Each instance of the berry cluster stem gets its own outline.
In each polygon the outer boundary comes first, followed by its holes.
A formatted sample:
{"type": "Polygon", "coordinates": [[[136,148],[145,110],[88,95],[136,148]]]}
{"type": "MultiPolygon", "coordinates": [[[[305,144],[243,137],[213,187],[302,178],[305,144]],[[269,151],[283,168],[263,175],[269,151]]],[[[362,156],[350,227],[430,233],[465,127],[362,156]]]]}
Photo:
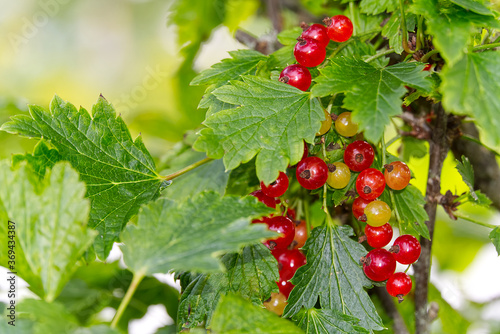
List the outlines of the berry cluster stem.
{"type": "Polygon", "coordinates": [[[402,38],[402,40],[403,50],[409,54],[412,54],[416,52],[414,51],[409,48],[408,41],[408,37],[404,7],[404,0],[399,0],[401,15],[402,38]]]}
{"type": "Polygon", "coordinates": [[[200,166],[213,160],[213,159],[208,157],[204,159],[190,165],[178,171],[163,177],[162,178],[163,180],[168,181],[172,180],[177,177],[182,175],[200,166]]]}
{"type": "Polygon", "coordinates": [[[130,302],[137,288],[142,280],[145,276],[145,274],[141,271],[134,273],[132,281],[123,299],[122,300],[112,321],[110,327],[114,329],[117,325],[126,308],[130,302]]]}

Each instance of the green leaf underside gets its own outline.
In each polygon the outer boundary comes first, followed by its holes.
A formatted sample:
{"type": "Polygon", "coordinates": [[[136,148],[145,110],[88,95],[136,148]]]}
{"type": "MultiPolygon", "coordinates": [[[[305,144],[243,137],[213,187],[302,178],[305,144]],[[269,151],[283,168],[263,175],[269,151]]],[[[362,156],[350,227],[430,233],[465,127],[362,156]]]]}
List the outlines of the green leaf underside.
{"type": "Polygon", "coordinates": [[[43,138],[50,141],[57,148],[63,160],[68,160],[80,174],[80,178],[87,184],[87,196],[91,201],[89,226],[100,232],[94,243],[95,251],[99,258],[105,259],[122,229],[131,217],[137,213],[140,205],[158,197],[163,182],[156,172],[154,161],[145,147],[140,136],[134,141],[121,117],[117,117],[113,107],[101,96],[93,107],[92,116],[84,109],[77,110],[73,105],[55,96],[51,103],[49,112],[38,106],[30,106],[30,116],[22,115],[14,116],[11,121],[2,126],[2,130],[28,137],[43,138]]]}
{"type": "Polygon", "coordinates": [[[468,54],[452,67],[447,66],[443,69],[442,74],[443,81],[441,87],[443,94],[443,104],[447,111],[471,116],[486,133],[487,138],[497,146],[500,142],[500,133],[498,130],[500,126],[500,96],[498,93],[500,90],[500,53],[493,51],[487,52],[468,54]]]}
{"type": "MultiPolygon", "coordinates": [[[[16,269],[20,277],[24,278],[33,287],[33,291],[49,302],[55,299],[76,268],[78,261],[86,249],[91,245],[96,233],[88,228],[86,223],[89,210],[89,202],[84,198],[85,192],[85,185],[78,180],[78,174],[72,169],[68,163],[57,163],[35,187],[32,183],[33,177],[31,170],[24,165],[13,171],[7,162],[3,160],[0,164],[0,199],[4,207],[9,220],[15,222],[16,246],[16,269]]],[[[1,251],[2,265],[7,266],[5,262],[7,247],[1,251]]],[[[7,239],[5,232],[1,238],[7,239]]]]}
{"type": "Polygon", "coordinates": [[[469,187],[470,193],[474,200],[477,201],[479,199],[474,190],[474,171],[472,166],[468,158],[464,156],[461,157],[462,161],[463,162],[461,162],[457,160],[457,163],[456,168],[461,176],[462,176],[464,183],[469,187]]]}
{"type": "Polygon", "coordinates": [[[296,322],[298,327],[302,328],[307,334],[349,334],[370,333],[370,331],[355,325],[360,322],[357,318],[328,309],[314,309],[314,308],[300,313],[294,317],[294,321],[296,322]]]}
{"type": "Polygon", "coordinates": [[[19,165],[21,162],[26,161],[36,174],[42,179],[45,175],[46,169],[51,169],[57,162],[61,160],[61,157],[58,151],[54,149],[50,149],[42,139],[34,148],[33,154],[17,154],[13,155],[12,160],[12,165],[15,166],[19,165]]]}
{"type": "Polygon", "coordinates": [[[224,252],[236,251],[246,244],[256,242],[268,237],[272,237],[277,234],[268,230],[264,224],[250,224],[251,219],[274,212],[257,201],[251,196],[243,198],[232,196],[223,197],[213,192],[204,192],[193,198],[178,202],[163,198],[142,208],[138,220],[137,226],[131,224],[122,232],[121,239],[124,245],[119,246],[122,250],[125,263],[135,273],[141,272],[147,275],[155,273],[165,273],[171,270],[181,271],[186,270],[215,271],[221,270],[221,266],[217,256],[224,252]]]}
{"type": "Polygon", "coordinates": [[[469,34],[473,31],[474,26],[499,28],[499,23],[494,18],[489,10],[481,3],[468,0],[459,0],[454,1],[457,5],[436,0],[416,0],[411,7],[412,12],[426,17],[427,32],[433,36],[433,44],[450,66],[460,60],[464,54],[464,50],[469,40],[469,34]]]}
{"type": "Polygon", "coordinates": [[[236,292],[257,304],[269,298],[271,292],[277,291],[278,270],[277,263],[269,250],[261,243],[245,247],[240,253],[228,253],[221,258],[225,268],[226,273],[204,274],[197,275],[189,284],[181,296],[179,305],[178,322],[179,326],[193,327],[206,320],[207,327],[209,325],[214,311],[221,295],[231,291],[236,292]]]}
{"type": "Polygon", "coordinates": [[[317,83],[312,89],[313,96],[324,96],[341,93],[345,93],[345,97],[343,107],[352,111],[352,119],[359,124],[359,132],[364,131],[365,138],[373,142],[378,142],[384,132],[385,128],[390,122],[390,118],[401,113],[402,98],[407,91],[404,87],[405,85],[426,91],[430,89],[430,82],[426,79],[427,73],[422,71],[424,65],[415,63],[401,63],[384,68],[377,68],[359,59],[343,57],[337,57],[332,59],[331,63],[320,71],[322,75],[314,79],[317,83]]]}
{"type": "Polygon", "coordinates": [[[349,238],[354,235],[350,226],[335,226],[331,221],[324,226],[315,228],[312,232],[304,247],[307,258],[307,264],[299,268],[291,281],[295,286],[290,295],[283,316],[287,318],[298,313],[302,307],[309,308],[314,307],[318,299],[322,308],[334,310],[360,319],[360,326],[373,330],[383,329],[382,321],[378,315],[372,302],[365,289],[372,286],[372,282],[365,275],[359,260],[368,253],[361,244],[349,238]]]}
{"type": "Polygon", "coordinates": [[[291,322],[281,318],[273,313],[254,305],[248,301],[237,295],[231,293],[222,297],[213,316],[212,329],[215,333],[234,334],[242,334],[246,333],[251,334],[257,333],[278,334],[298,334],[305,333],[291,322]]]}
{"type": "Polygon", "coordinates": [[[500,227],[496,227],[490,232],[489,237],[491,241],[495,247],[500,257],[500,227]]]}
{"type": "Polygon", "coordinates": [[[424,208],[426,202],[420,191],[415,187],[409,184],[405,189],[397,191],[386,188],[381,197],[383,201],[390,204],[391,202],[390,196],[388,192],[392,191],[394,196],[395,204],[402,222],[403,224],[403,230],[409,228],[409,231],[415,230],[414,231],[427,239],[430,239],[429,231],[425,223],[429,218],[424,208]]]}
{"type": "Polygon", "coordinates": [[[223,161],[227,170],[233,169],[257,155],[256,168],[258,178],[268,184],[276,180],[280,171],[285,171],[288,165],[294,165],[301,159],[303,152],[303,141],[312,142],[325,115],[317,99],[310,99],[308,94],[288,85],[275,81],[249,76],[243,76],[243,81],[235,81],[212,92],[219,100],[241,106],[237,108],[221,111],[207,118],[204,123],[212,130],[203,130],[194,147],[207,149],[207,155],[211,157],[219,157],[221,152],[225,152],[223,161]]]}

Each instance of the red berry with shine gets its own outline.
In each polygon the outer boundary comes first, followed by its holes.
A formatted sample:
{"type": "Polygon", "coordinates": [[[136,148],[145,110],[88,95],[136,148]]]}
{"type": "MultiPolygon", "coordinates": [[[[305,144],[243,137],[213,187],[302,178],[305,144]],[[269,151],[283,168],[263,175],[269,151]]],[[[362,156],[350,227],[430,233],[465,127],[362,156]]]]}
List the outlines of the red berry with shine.
{"type": "Polygon", "coordinates": [[[279,197],[283,195],[286,191],[288,188],[289,184],[289,180],[287,176],[284,172],[280,172],[280,173],[277,179],[273,182],[267,186],[266,186],[262,180],[260,184],[262,191],[264,194],[270,197],[279,197]]]}
{"type": "Polygon", "coordinates": [[[392,252],[397,262],[408,265],[413,263],[418,260],[421,253],[421,246],[418,240],[414,236],[410,235],[401,235],[395,240],[393,246],[390,248],[390,252],[392,252]]]}
{"type": "Polygon", "coordinates": [[[328,35],[327,29],[324,25],[318,24],[312,24],[311,26],[307,27],[307,25],[303,26],[302,26],[304,30],[300,37],[302,38],[306,38],[314,40],[321,46],[325,48],[326,48],[330,41],[330,39],[328,35]]]}
{"type": "Polygon", "coordinates": [[[295,235],[293,243],[293,248],[296,249],[302,248],[305,244],[306,241],[308,237],[307,229],[307,225],[305,221],[301,220],[299,224],[296,224],[295,229],[295,235]]]}
{"type": "Polygon", "coordinates": [[[374,248],[378,248],[386,246],[392,240],[393,232],[392,226],[388,223],[384,224],[384,225],[377,227],[372,226],[367,224],[365,228],[365,234],[367,239],[367,243],[374,248]]]}
{"type": "Polygon", "coordinates": [[[360,196],[367,200],[373,200],[380,196],[384,190],[386,185],[385,181],[384,176],[379,170],[373,168],[369,168],[362,171],[358,176],[356,182],[356,190],[360,196]]]}
{"type": "Polygon", "coordinates": [[[294,287],[294,286],[290,281],[282,280],[280,277],[280,279],[277,283],[279,290],[280,294],[281,293],[288,299],[289,296],[291,291],[294,287]]]}
{"type": "Polygon", "coordinates": [[[255,197],[262,203],[271,208],[276,208],[276,204],[280,201],[272,197],[270,197],[264,194],[262,190],[257,190],[249,194],[255,197]]]}
{"type": "Polygon", "coordinates": [[[298,268],[306,264],[306,258],[304,254],[300,251],[296,249],[290,250],[285,250],[279,254],[279,257],[277,258],[279,270],[280,279],[285,280],[290,280],[296,272],[298,268]]]}
{"type": "Polygon", "coordinates": [[[354,217],[358,220],[362,221],[366,221],[366,216],[364,216],[364,210],[369,203],[373,201],[371,200],[367,200],[361,197],[357,197],[353,202],[352,206],[352,210],[354,217]]]}
{"type": "Polygon", "coordinates": [[[309,70],[305,67],[299,64],[295,64],[287,66],[281,73],[279,77],[279,81],[297,88],[303,91],[307,91],[311,84],[312,80],[309,70]]]}
{"type": "Polygon", "coordinates": [[[330,18],[324,19],[327,26],[327,32],[330,39],[336,42],[344,42],[348,40],[352,36],[353,32],[353,25],[350,19],[343,15],[337,15],[330,18]]]}
{"type": "Polygon", "coordinates": [[[324,60],[326,56],[326,48],[321,46],[319,43],[313,40],[299,37],[298,42],[295,46],[294,51],[294,56],[298,63],[306,67],[314,67],[320,65],[324,60]]]}
{"type": "Polygon", "coordinates": [[[302,160],[297,164],[296,175],[298,182],[305,188],[311,190],[316,189],[322,186],[326,183],[328,176],[328,168],[326,163],[321,159],[317,157],[311,156],[313,157],[308,157],[302,160]]]}
{"type": "Polygon", "coordinates": [[[357,140],[347,146],[344,155],[344,163],[353,171],[359,172],[364,170],[370,167],[373,162],[374,158],[374,151],[371,145],[365,141],[357,140]]]}
{"type": "Polygon", "coordinates": [[[363,265],[363,269],[367,277],[374,281],[384,281],[388,279],[395,271],[396,267],[396,261],[391,253],[384,249],[378,248],[367,253],[366,257],[360,259],[363,265]]]}
{"type": "Polygon", "coordinates": [[[412,283],[411,279],[407,274],[402,272],[399,272],[392,275],[388,280],[386,284],[386,288],[388,293],[392,296],[398,298],[399,302],[402,302],[405,296],[410,292],[412,287],[412,283]]]}
{"type": "Polygon", "coordinates": [[[264,221],[264,223],[268,225],[268,229],[283,234],[283,235],[277,238],[271,239],[266,240],[264,243],[269,249],[274,250],[286,249],[290,244],[293,240],[295,233],[295,225],[292,220],[287,217],[281,216],[275,216],[264,221]]]}
{"type": "Polygon", "coordinates": [[[405,188],[409,184],[411,177],[411,173],[409,168],[404,162],[400,161],[395,161],[385,165],[384,168],[384,175],[386,182],[387,186],[388,186],[392,189],[397,190],[401,190],[405,188]]]}

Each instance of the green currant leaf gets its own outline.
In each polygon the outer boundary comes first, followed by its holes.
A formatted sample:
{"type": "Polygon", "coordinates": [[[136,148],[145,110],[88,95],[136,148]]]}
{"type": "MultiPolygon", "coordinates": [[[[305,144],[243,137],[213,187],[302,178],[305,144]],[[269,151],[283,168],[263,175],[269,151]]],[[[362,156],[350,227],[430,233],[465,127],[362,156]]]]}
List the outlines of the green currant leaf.
{"type": "Polygon", "coordinates": [[[401,152],[402,160],[405,161],[409,161],[411,157],[422,158],[426,156],[428,152],[428,149],[426,145],[426,141],[418,139],[414,137],[410,136],[402,136],[401,140],[402,142],[401,148],[402,148],[401,152]]]}
{"type": "Polygon", "coordinates": [[[491,14],[483,4],[466,0],[452,1],[461,6],[455,5],[450,2],[439,0],[415,0],[410,10],[415,14],[420,15],[424,15],[426,19],[427,33],[433,36],[433,44],[450,66],[456,63],[463,57],[465,48],[469,40],[470,33],[472,33],[475,26],[482,27],[500,28],[500,24],[491,14]],[[474,12],[478,11],[489,12],[486,14],[474,12]],[[469,9],[474,7],[474,11],[469,9]]]}
{"type": "Polygon", "coordinates": [[[496,227],[490,232],[489,237],[496,249],[498,254],[500,255],[500,227],[496,227]]]}
{"type": "Polygon", "coordinates": [[[490,9],[488,9],[484,3],[480,1],[468,0],[449,0],[453,3],[469,11],[471,11],[478,14],[489,16],[494,16],[490,9]]]}
{"type": "Polygon", "coordinates": [[[290,29],[284,30],[280,32],[277,36],[278,41],[282,44],[286,46],[291,45],[295,46],[297,42],[297,38],[302,34],[303,30],[300,26],[290,29]]]}
{"type": "Polygon", "coordinates": [[[386,125],[390,123],[390,118],[401,113],[402,98],[406,93],[405,85],[424,90],[429,90],[431,86],[426,77],[428,73],[422,71],[423,65],[415,63],[401,63],[384,68],[377,68],[359,59],[353,58],[335,57],[328,66],[320,70],[322,75],[314,79],[317,83],[312,89],[312,96],[326,96],[345,92],[345,97],[343,107],[352,111],[352,119],[359,124],[359,132],[364,131],[365,136],[369,141],[378,142],[384,132],[386,125]]]}
{"type": "MultiPolygon", "coordinates": [[[[84,198],[85,192],[85,185],[78,180],[78,174],[66,163],[61,162],[56,164],[51,171],[47,171],[45,178],[40,181],[24,164],[15,170],[11,169],[7,162],[0,162],[0,200],[3,204],[6,216],[13,222],[16,240],[15,244],[16,262],[12,271],[18,271],[19,275],[34,287],[34,292],[47,301],[53,301],[77,267],[78,261],[87,248],[91,245],[96,233],[87,228],[87,223],[89,208],[89,201],[84,198]],[[31,181],[35,178],[38,184],[36,188],[31,181]]],[[[13,244],[6,239],[11,240],[12,233],[7,233],[8,228],[5,220],[1,228],[2,245],[13,244]]],[[[0,251],[0,257],[3,266],[9,268],[8,263],[7,247],[3,247],[0,251]]]]}
{"type": "Polygon", "coordinates": [[[481,190],[476,190],[475,193],[477,199],[473,198],[471,193],[467,193],[468,201],[475,205],[481,206],[486,208],[490,208],[492,203],[491,199],[485,194],[480,191],[481,190]]]}
{"type": "Polygon", "coordinates": [[[500,142],[500,133],[498,129],[500,126],[500,97],[498,93],[500,89],[500,54],[494,51],[478,53],[469,53],[457,63],[453,66],[445,66],[442,72],[442,79],[443,105],[447,111],[469,116],[473,117],[478,124],[486,133],[489,139],[497,146],[500,142]]]}
{"type": "Polygon", "coordinates": [[[302,307],[311,308],[315,306],[319,297],[321,308],[334,310],[360,319],[360,326],[373,330],[379,330],[384,328],[373,304],[365,289],[372,286],[372,282],[365,275],[359,260],[368,253],[361,244],[349,238],[354,235],[350,226],[337,226],[331,221],[324,226],[314,228],[304,247],[307,259],[307,264],[299,268],[291,281],[295,286],[290,295],[284,312],[283,317],[289,317],[298,313],[302,307]]]}
{"type": "Polygon", "coordinates": [[[145,147],[140,136],[134,141],[121,117],[117,117],[114,108],[101,96],[93,107],[92,116],[84,109],[77,110],[73,105],[56,96],[51,103],[49,112],[38,106],[30,106],[30,116],[22,115],[14,116],[11,121],[2,125],[1,130],[24,136],[47,139],[58,150],[63,160],[68,160],[80,174],[80,178],[87,184],[87,196],[91,201],[89,226],[100,232],[94,243],[95,252],[101,260],[106,258],[124,226],[132,216],[136,214],[141,204],[156,199],[165,183],[156,172],[154,161],[145,147]]]}
{"type": "Polygon", "coordinates": [[[27,161],[28,164],[38,176],[42,179],[44,178],[47,169],[51,169],[54,165],[56,163],[62,159],[58,151],[54,149],[50,149],[45,142],[41,139],[36,145],[34,149],[33,154],[17,154],[13,155],[12,160],[12,164],[14,167],[19,165],[22,161],[27,161]]]}
{"type": "Polygon", "coordinates": [[[252,334],[256,333],[279,334],[301,334],[303,332],[291,322],[281,318],[274,314],[262,308],[256,306],[239,296],[231,293],[222,297],[215,311],[212,322],[212,329],[215,333],[234,334],[252,334]]]}
{"type": "MultiPolygon", "coordinates": [[[[404,51],[402,45],[401,15],[400,11],[395,11],[382,29],[382,36],[388,38],[390,47],[393,48],[396,53],[400,54],[404,51]]],[[[407,26],[407,31],[413,31],[415,28],[416,20],[416,16],[411,13],[406,13],[405,15],[407,26]]],[[[408,36],[405,37],[408,38],[408,36]]]]}
{"type": "Polygon", "coordinates": [[[303,329],[308,334],[341,334],[350,333],[354,334],[369,333],[371,332],[356,325],[360,320],[354,317],[340,313],[338,311],[327,309],[318,309],[312,308],[299,313],[298,315],[294,316],[293,320],[297,323],[297,326],[303,329]]]}
{"type": "Polygon", "coordinates": [[[461,157],[462,161],[462,162],[456,160],[457,162],[456,168],[461,176],[462,176],[464,183],[469,187],[470,193],[475,202],[476,201],[480,200],[479,199],[474,190],[474,171],[472,166],[468,158],[464,156],[461,157]]]}
{"type": "Polygon", "coordinates": [[[389,13],[395,11],[398,7],[398,0],[361,0],[360,5],[360,12],[373,15],[379,14],[385,12],[389,13]]]}
{"type": "Polygon", "coordinates": [[[123,258],[128,267],[135,273],[142,273],[148,275],[155,273],[165,273],[171,270],[186,270],[217,271],[222,269],[217,257],[221,252],[235,251],[245,244],[259,241],[268,237],[274,237],[275,233],[267,230],[265,225],[259,224],[250,224],[250,219],[274,212],[251,196],[240,198],[232,196],[222,197],[218,194],[211,192],[206,192],[179,202],[163,198],[141,208],[137,225],[130,225],[122,232],[121,239],[124,244],[120,246],[123,252],[123,258]]]}
{"type": "Polygon", "coordinates": [[[397,210],[399,214],[402,224],[403,222],[402,228],[407,231],[414,231],[425,238],[430,239],[429,231],[425,223],[429,218],[424,208],[426,202],[420,191],[415,187],[409,184],[405,189],[396,191],[386,188],[381,197],[382,200],[390,205],[392,210],[397,210]],[[395,204],[394,202],[395,208],[392,206],[389,191],[393,192],[395,204]]]}
{"type": "Polygon", "coordinates": [[[285,171],[288,165],[294,165],[301,159],[303,152],[303,141],[313,142],[315,136],[325,115],[318,101],[310,98],[309,94],[301,91],[294,87],[278,82],[251,76],[243,76],[243,81],[233,81],[228,85],[222,87],[213,92],[219,100],[241,106],[237,108],[221,111],[207,118],[204,123],[213,131],[208,137],[202,133],[195,146],[199,145],[212,148],[208,153],[209,157],[213,151],[224,150],[225,154],[223,159],[226,169],[231,170],[257,156],[256,161],[257,177],[266,183],[270,183],[276,180],[280,171],[285,171]],[[220,139],[215,143],[214,138],[220,139]]]}
{"type": "Polygon", "coordinates": [[[178,317],[178,325],[182,327],[186,324],[193,327],[206,320],[207,327],[210,323],[212,316],[221,295],[230,292],[237,292],[246,298],[259,305],[270,296],[273,291],[277,292],[278,268],[277,263],[269,250],[261,243],[245,247],[240,253],[228,253],[221,258],[225,268],[226,273],[202,274],[195,276],[189,274],[181,276],[188,279],[183,285],[188,284],[181,296],[178,317]]]}

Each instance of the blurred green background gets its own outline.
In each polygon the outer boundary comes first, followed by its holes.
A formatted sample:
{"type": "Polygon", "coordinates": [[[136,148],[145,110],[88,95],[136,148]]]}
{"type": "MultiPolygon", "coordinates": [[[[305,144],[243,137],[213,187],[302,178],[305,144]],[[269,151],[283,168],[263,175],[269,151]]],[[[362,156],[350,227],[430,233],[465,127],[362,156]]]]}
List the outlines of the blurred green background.
{"type": "MultiPolygon", "coordinates": [[[[182,139],[186,130],[197,128],[203,120],[205,112],[196,108],[205,88],[187,85],[197,73],[228,56],[227,51],[244,47],[231,37],[239,26],[259,37],[272,29],[261,0],[104,0],[26,0],[22,1],[0,0],[0,123],[7,121],[10,116],[27,112],[27,104],[36,104],[47,108],[54,94],[88,110],[101,94],[113,103],[128,125],[134,137],[141,133],[150,152],[158,160],[175,144],[182,139]]],[[[461,220],[451,221],[441,209],[435,232],[433,281],[438,289],[433,292],[437,300],[442,298],[460,311],[459,315],[444,302],[440,306],[446,316],[434,323],[435,333],[465,333],[467,320],[473,322],[471,334],[500,332],[500,261],[487,236],[489,230],[461,220]]],[[[0,158],[9,158],[11,154],[30,151],[37,142],[0,132],[0,158]]],[[[443,191],[449,190],[459,194],[468,189],[455,169],[455,160],[449,155],[443,173],[443,191]]],[[[411,182],[425,192],[428,157],[411,158],[410,166],[416,178],[411,182]]],[[[468,213],[478,219],[498,224],[498,213],[469,206],[468,213]]],[[[285,28],[295,27],[299,21],[297,12],[287,9],[283,14],[285,28]]],[[[321,1],[296,1],[305,9],[316,14],[322,14],[321,1]]],[[[396,155],[399,144],[395,143],[390,149],[396,155]]],[[[401,306],[403,311],[411,302],[401,306]]]]}

